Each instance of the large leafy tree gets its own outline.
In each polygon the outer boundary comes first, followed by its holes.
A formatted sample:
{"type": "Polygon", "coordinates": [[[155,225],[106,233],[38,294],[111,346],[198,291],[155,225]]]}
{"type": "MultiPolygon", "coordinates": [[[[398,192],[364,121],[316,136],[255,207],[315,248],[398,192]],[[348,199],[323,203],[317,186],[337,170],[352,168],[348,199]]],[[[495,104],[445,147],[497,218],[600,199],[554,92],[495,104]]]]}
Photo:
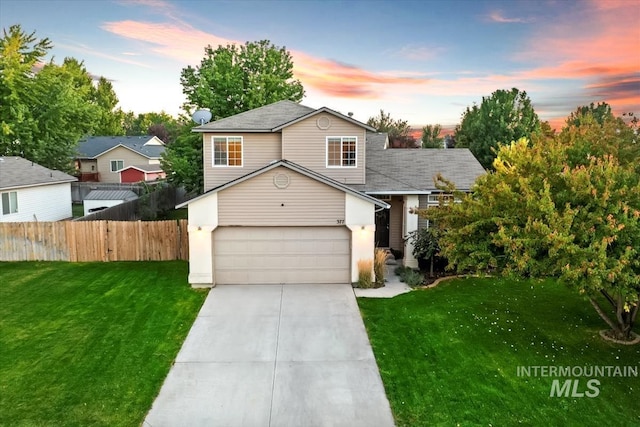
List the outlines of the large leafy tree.
{"type": "Polygon", "coordinates": [[[98,115],[93,132],[94,135],[103,135],[107,136],[124,135],[125,131],[123,124],[124,122],[125,114],[120,108],[116,108],[119,101],[111,82],[104,77],[100,77],[93,93],[94,101],[98,111],[98,115]]]}
{"type": "Polygon", "coordinates": [[[191,132],[191,130],[195,125],[185,124],[181,130],[175,141],[170,144],[165,151],[162,158],[161,163],[163,170],[167,172],[167,177],[168,181],[183,187],[190,193],[201,193],[204,187],[203,164],[202,134],[191,132]]]}
{"type": "Polygon", "coordinates": [[[3,31],[3,36],[0,41],[0,155],[15,155],[24,157],[51,168],[70,171],[75,147],[80,138],[92,131],[96,117],[96,111],[91,101],[94,95],[91,77],[81,62],[68,57],[60,66],[51,62],[44,64],[44,58],[51,46],[49,39],[38,40],[34,33],[26,34],[19,25],[14,25],[3,31]]]}
{"type": "Polygon", "coordinates": [[[442,130],[442,126],[439,124],[434,125],[427,125],[423,127],[422,132],[422,139],[421,137],[422,148],[444,148],[443,145],[444,137],[441,137],[440,134],[442,130]]]}
{"type": "Polygon", "coordinates": [[[411,128],[406,120],[392,118],[390,114],[381,109],[378,115],[369,118],[367,122],[368,125],[374,128],[379,132],[387,133],[392,146],[396,148],[415,148],[416,141],[411,135],[411,128]]]}
{"type": "Polygon", "coordinates": [[[585,116],[590,115],[601,125],[607,120],[614,117],[610,105],[605,102],[600,102],[596,104],[592,103],[587,106],[579,106],[574,113],[573,111],[567,120],[570,125],[580,126],[582,120],[585,116]]]}
{"type": "Polygon", "coordinates": [[[492,163],[501,144],[508,144],[523,137],[530,137],[532,133],[540,130],[540,122],[525,91],[521,91],[516,88],[509,90],[497,90],[488,97],[483,97],[481,104],[468,107],[463,114],[461,123],[456,127],[455,137],[456,141],[456,147],[468,147],[481,164],[487,169],[491,168],[492,163]]]}
{"type": "Polygon", "coordinates": [[[78,141],[84,136],[91,133],[98,117],[98,112],[92,103],[88,102],[92,89],[91,80],[85,68],[76,61],[67,59],[61,66],[49,62],[37,74],[34,79],[32,89],[38,97],[32,105],[32,118],[37,125],[31,135],[30,153],[24,153],[24,157],[51,168],[61,170],[72,171],[71,159],[73,158],[78,141]]]}
{"type": "Polygon", "coordinates": [[[304,89],[299,80],[293,78],[293,63],[290,53],[283,47],[277,47],[267,40],[248,42],[243,45],[230,44],[214,48],[210,46],[205,47],[205,55],[198,67],[189,66],[182,70],[181,77],[183,92],[187,98],[184,108],[188,114],[199,108],[208,108],[212,113],[213,121],[282,100],[301,101],[304,95],[304,89]]]}
{"type": "Polygon", "coordinates": [[[556,136],[533,135],[533,144],[523,138],[508,145],[501,145],[493,165],[495,170],[479,178],[471,195],[459,195],[462,202],[419,213],[436,222],[443,232],[440,242],[442,253],[457,271],[488,271],[524,277],[554,277],[574,288],[587,298],[610,328],[610,336],[623,340],[630,339],[640,304],[640,168],[640,154],[636,132],[619,118],[609,117],[600,122],[590,111],[582,111],[578,125],[572,115],[562,132],[556,136]]]}
{"type": "Polygon", "coordinates": [[[133,136],[136,135],[155,135],[168,145],[174,142],[180,133],[184,124],[185,120],[176,119],[176,118],[163,111],[159,113],[154,112],[146,113],[141,113],[137,115],[131,112],[125,115],[124,122],[125,134],[133,136]]]}
{"type": "MultiPolygon", "coordinates": [[[[277,47],[267,40],[248,42],[243,45],[231,45],[205,48],[205,54],[198,67],[189,66],[181,71],[181,84],[188,101],[182,106],[189,116],[195,109],[206,108],[212,112],[213,121],[282,100],[301,101],[304,95],[304,90],[301,82],[293,77],[293,63],[290,53],[283,47],[277,47]]],[[[201,136],[189,134],[191,128],[187,126],[165,152],[162,163],[169,179],[176,184],[183,185],[191,192],[202,191],[202,179],[203,169],[201,136]]]]}
{"type": "Polygon", "coordinates": [[[29,153],[33,138],[33,133],[37,125],[33,118],[33,105],[38,101],[33,90],[33,80],[35,73],[35,67],[40,64],[51,46],[51,42],[46,38],[39,40],[35,37],[35,33],[27,34],[17,24],[4,31],[0,42],[0,155],[21,155],[25,150],[29,153]]]}

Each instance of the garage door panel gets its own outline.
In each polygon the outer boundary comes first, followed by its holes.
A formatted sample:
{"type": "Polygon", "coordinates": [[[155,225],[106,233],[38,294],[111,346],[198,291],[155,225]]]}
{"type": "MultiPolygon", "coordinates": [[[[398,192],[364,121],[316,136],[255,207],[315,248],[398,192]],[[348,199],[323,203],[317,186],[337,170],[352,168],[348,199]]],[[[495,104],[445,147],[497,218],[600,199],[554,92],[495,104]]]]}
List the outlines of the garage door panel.
{"type": "Polygon", "coordinates": [[[344,227],[221,227],[214,232],[214,268],[217,284],[320,283],[348,283],[350,279],[350,231],[344,227]]]}

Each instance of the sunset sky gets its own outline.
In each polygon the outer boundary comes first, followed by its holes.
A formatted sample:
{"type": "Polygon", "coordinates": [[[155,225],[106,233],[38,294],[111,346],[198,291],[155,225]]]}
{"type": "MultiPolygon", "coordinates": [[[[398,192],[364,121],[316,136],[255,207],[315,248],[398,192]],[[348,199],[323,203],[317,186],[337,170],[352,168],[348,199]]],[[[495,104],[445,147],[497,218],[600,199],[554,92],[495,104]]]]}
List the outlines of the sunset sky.
{"type": "Polygon", "coordinates": [[[343,113],[354,112],[354,118],[365,121],[381,109],[416,126],[439,123],[450,129],[458,123],[465,108],[497,90],[516,87],[528,93],[539,116],[557,126],[578,106],[606,100],[617,113],[632,111],[640,115],[640,0],[418,1],[238,1],[91,0],[57,1],[0,0],[0,23],[3,28],[19,23],[27,33],[34,31],[39,38],[48,37],[54,44],[51,55],[58,64],[68,55],[83,61],[89,72],[112,81],[122,109],[138,113],[163,110],[176,116],[184,99],[178,76],[187,65],[198,66],[206,46],[266,39],[291,51],[295,63],[294,71],[305,87],[306,95],[302,103],[315,108],[326,106],[343,113]]]}

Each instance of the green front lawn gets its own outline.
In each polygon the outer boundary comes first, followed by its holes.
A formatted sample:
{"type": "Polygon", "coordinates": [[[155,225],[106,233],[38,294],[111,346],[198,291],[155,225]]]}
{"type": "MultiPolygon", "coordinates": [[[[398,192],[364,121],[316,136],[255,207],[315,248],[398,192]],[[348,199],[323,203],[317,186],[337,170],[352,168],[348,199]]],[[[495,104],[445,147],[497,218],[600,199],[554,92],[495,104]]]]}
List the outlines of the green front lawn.
{"type": "Polygon", "coordinates": [[[193,290],[187,285],[187,265],[184,261],[169,262],[137,262],[81,263],[45,262],[0,263],[0,426],[139,426],[151,405],[207,293],[193,290]]]}
{"type": "Polygon", "coordinates": [[[545,425],[622,426],[640,425],[640,377],[562,377],[559,386],[567,380],[579,379],[576,395],[586,392],[596,393],[587,387],[587,380],[596,379],[601,385],[592,384],[598,391],[597,397],[550,397],[554,377],[534,377],[518,376],[518,366],[568,366],[572,367],[615,366],[634,366],[640,374],[640,345],[624,346],[604,342],[597,333],[606,326],[590,305],[571,290],[551,282],[511,282],[506,280],[468,278],[441,283],[437,288],[416,291],[390,299],[358,299],[389,400],[398,426],[460,425],[464,426],[545,425]]]}

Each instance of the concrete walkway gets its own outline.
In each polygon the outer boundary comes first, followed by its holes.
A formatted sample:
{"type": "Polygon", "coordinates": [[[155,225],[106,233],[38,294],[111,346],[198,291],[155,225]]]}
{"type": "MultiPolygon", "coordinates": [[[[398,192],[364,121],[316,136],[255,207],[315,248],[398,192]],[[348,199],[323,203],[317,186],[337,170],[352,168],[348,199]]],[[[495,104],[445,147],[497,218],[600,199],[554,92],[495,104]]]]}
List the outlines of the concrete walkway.
{"type": "Polygon", "coordinates": [[[243,426],[355,426],[378,427],[393,426],[393,419],[367,335],[350,285],[274,285],[252,286],[217,286],[211,290],[161,390],[144,422],[143,426],[224,426],[228,427],[243,426]]]}
{"type": "Polygon", "coordinates": [[[384,287],[367,289],[354,288],[354,292],[357,297],[374,298],[392,298],[398,295],[410,292],[413,290],[410,286],[401,281],[399,277],[395,274],[394,270],[396,266],[394,265],[387,265],[385,276],[385,283],[384,287]]]}

